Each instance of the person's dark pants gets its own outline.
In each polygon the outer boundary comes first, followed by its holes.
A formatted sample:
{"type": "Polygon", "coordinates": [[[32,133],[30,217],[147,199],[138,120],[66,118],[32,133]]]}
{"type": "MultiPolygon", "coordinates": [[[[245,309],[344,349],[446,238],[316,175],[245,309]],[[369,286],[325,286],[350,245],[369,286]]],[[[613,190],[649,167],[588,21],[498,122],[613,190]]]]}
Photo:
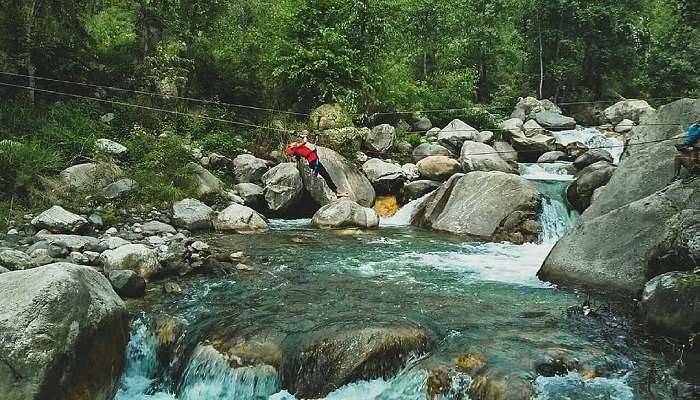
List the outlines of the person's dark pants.
{"type": "Polygon", "coordinates": [[[329,174],[320,161],[317,159],[309,164],[310,168],[314,171],[315,176],[321,175],[330,189],[334,192],[336,192],[337,188],[329,174]]]}

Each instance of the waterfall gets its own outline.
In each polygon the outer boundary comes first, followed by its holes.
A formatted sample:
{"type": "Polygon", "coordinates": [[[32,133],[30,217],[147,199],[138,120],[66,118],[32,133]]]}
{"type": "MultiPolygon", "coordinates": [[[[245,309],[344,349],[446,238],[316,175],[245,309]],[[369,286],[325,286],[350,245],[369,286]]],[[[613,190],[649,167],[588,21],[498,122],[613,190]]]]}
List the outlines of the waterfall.
{"type": "Polygon", "coordinates": [[[391,217],[381,219],[380,224],[382,226],[405,226],[410,225],[410,221],[417,208],[434,192],[432,191],[417,199],[415,199],[404,205],[396,214],[391,217]]]}

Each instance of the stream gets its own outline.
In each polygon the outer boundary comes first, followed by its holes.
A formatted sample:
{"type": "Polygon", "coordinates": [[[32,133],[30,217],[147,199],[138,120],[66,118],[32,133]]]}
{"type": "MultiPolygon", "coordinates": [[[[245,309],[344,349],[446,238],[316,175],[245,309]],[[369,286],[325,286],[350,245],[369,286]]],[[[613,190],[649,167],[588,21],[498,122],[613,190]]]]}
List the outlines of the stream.
{"type": "MultiPolygon", "coordinates": [[[[289,348],[300,339],[326,329],[341,329],[397,323],[417,325],[429,330],[436,341],[428,354],[412,357],[398,373],[383,378],[348,384],[325,396],[325,400],[426,399],[427,363],[450,365],[455,356],[469,352],[483,354],[492,370],[505,371],[533,381],[535,399],[674,399],[672,383],[656,378],[675,361],[670,353],[667,358],[642,336],[626,310],[606,307],[594,316],[574,311],[587,300],[587,294],[556,287],[538,280],[535,273],[554,244],[576,220],[577,215],[568,211],[562,196],[572,176],[566,174],[566,164],[544,166],[521,164],[521,174],[534,182],[545,196],[540,219],[544,227],[539,242],[519,246],[506,243],[469,243],[450,235],[423,231],[409,226],[410,214],[420,200],[410,203],[374,231],[324,231],[313,228],[308,220],[273,220],[271,232],[261,235],[206,235],[208,243],[230,252],[243,251],[254,271],[242,271],[224,276],[196,275],[178,280],[185,293],[179,295],[149,294],[146,299],[129,303],[135,316],[127,352],[127,365],[116,400],[260,400],[300,400],[288,393],[273,368],[230,369],[220,355],[207,351],[207,346],[192,346],[202,332],[213,329],[235,329],[238,336],[271,338],[289,348]],[[596,376],[586,376],[579,370],[547,377],[533,373],[536,362],[552,352],[571,354],[582,364],[595,366],[596,376]],[[157,353],[158,342],[153,321],[165,315],[183,326],[171,360],[165,366],[157,353]]],[[[454,375],[450,393],[434,398],[463,400],[472,377],[465,374],[454,375]]]]}

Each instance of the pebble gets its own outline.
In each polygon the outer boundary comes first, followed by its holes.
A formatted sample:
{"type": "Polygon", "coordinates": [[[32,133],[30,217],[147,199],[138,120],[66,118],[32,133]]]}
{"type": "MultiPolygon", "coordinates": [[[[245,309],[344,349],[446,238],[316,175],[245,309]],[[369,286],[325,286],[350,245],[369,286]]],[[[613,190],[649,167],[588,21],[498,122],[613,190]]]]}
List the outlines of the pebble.
{"type": "Polygon", "coordinates": [[[197,251],[202,251],[207,250],[209,249],[209,245],[201,241],[196,241],[191,244],[191,246],[192,248],[197,251]]]}
{"type": "Polygon", "coordinates": [[[241,259],[244,257],[244,253],[242,251],[238,251],[238,252],[231,253],[229,256],[232,261],[236,261],[241,259]]]}
{"type": "Polygon", "coordinates": [[[235,267],[237,270],[244,271],[254,271],[254,268],[242,263],[238,263],[235,267]]]}
{"type": "Polygon", "coordinates": [[[163,287],[163,291],[167,294],[180,293],[182,293],[182,289],[177,283],[173,282],[166,282],[163,287]]]}

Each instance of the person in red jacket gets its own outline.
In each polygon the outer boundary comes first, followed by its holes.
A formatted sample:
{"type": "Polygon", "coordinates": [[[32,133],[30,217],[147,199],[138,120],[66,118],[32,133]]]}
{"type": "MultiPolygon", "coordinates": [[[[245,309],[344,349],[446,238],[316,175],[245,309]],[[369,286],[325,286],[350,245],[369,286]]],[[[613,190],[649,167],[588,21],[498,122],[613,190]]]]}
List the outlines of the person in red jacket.
{"type": "Polygon", "coordinates": [[[291,157],[300,157],[306,159],[315,176],[321,175],[330,189],[339,197],[347,196],[346,192],[339,191],[338,188],[334,183],[331,177],[321,162],[315,145],[311,143],[309,143],[307,139],[308,135],[307,131],[302,131],[297,133],[297,141],[288,145],[285,149],[286,154],[291,157]]]}

